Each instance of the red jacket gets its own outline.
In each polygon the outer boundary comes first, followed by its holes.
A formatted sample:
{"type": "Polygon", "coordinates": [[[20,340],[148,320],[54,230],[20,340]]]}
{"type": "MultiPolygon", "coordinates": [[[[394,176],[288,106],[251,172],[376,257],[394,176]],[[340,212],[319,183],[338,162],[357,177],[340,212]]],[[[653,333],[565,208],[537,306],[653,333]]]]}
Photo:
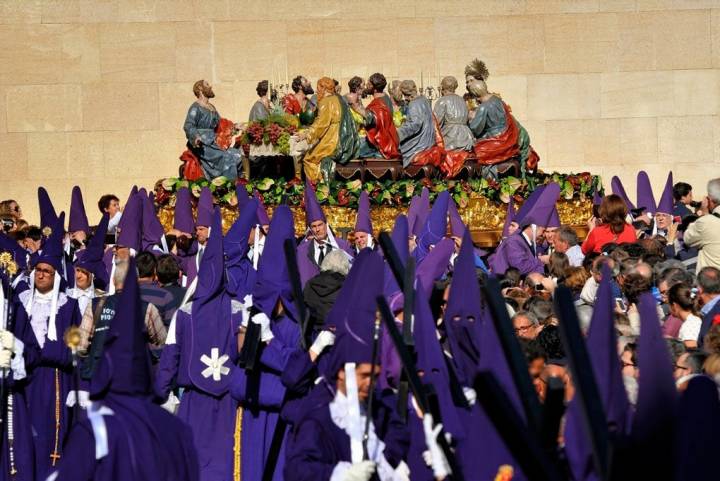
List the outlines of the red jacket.
{"type": "Polygon", "coordinates": [[[367,107],[373,114],[375,118],[375,124],[371,127],[367,129],[367,136],[368,142],[377,148],[386,159],[395,159],[400,157],[399,146],[399,137],[395,126],[393,122],[392,113],[382,98],[374,98],[367,107]]]}
{"type": "Polygon", "coordinates": [[[619,234],[615,234],[611,229],[610,225],[601,225],[594,228],[588,235],[582,245],[582,252],[586,255],[591,252],[600,253],[602,248],[605,244],[612,243],[618,244],[635,242],[637,239],[634,228],[630,224],[625,224],[623,231],[619,234]]]}

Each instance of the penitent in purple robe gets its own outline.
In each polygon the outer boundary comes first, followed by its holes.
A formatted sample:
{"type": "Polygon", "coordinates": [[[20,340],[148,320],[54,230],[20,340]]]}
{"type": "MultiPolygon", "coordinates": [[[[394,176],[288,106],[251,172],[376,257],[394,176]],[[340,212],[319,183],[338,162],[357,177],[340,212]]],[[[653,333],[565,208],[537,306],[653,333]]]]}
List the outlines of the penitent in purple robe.
{"type": "Polygon", "coordinates": [[[242,319],[242,309],[239,303],[230,299],[225,289],[222,233],[219,211],[216,211],[198,275],[197,289],[193,301],[177,311],[175,320],[171,324],[156,376],[155,385],[156,395],[166,399],[172,388],[174,379],[184,389],[177,416],[191,427],[200,466],[200,479],[204,481],[226,480],[232,477],[235,422],[237,403],[229,394],[230,380],[238,356],[236,334],[242,319]]]}
{"type": "Polygon", "coordinates": [[[494,254],[490,257],[489,262],[492,272],[496,274],[504,274],[511,267],[517,268],[524,275],[534,272],[544,273],[544,265],[533,253],[530,243],[526,240],[521,231],[517,231],[502,242],[494,254]]]}
{"type": "MultiPolygon", "coordinates": [[[[30,327],[29,335],[24,338],[25,346],[24,353],[27,375],[24,392],[27,403],[27,413],[30,417],[32,428],[35,434],[34,440],[36,469],[36,474],[40,479],[46,476],[54,464],[51,455],[56,454],[62,456],[62,445],[71,423],[71,410],[66,407],[67,396],[73,386],[72,363],[71,351],[64,345],[62,334],[71,326],[79,326],[81,318],[76,300],[68,297],[63,293],[59,293],[58,308],[55,320],[57,340],[50,340],[46,333],[42,343],[30,327]],[[59,429],[56,429],[56,408],[59,413],[59,429]]],[[[17,305],[16,310],[16,325],[30,325],[31,317],[23,305],[17,305]]],[[[20,297],[21,303],[29,299],[31,291],[25,291],[20,297]]]]}
{"type": "Polygon", "coordinates": [[[132,262],[116,315],[103,347],[103,354],[91,379],[89,390],[92,403],[84,417],[73,428],[66,443],[64,455],[56,471],[48,479],[55,481],[123,481],[128,480],[147,481],[163,479],[181,481],[193,481],[198,479],[198,465],[189,427],[184,423],[149,400],[152,390],[149,356],[146,347],[144,323],[135,268],[132,262]]]}
{"type": "MultiPolygon", "coordinates": [[[[270,319],[270,326],[273,337],[259,347],[259,362],[254,371],[238,370],[232,380],[232,394],[243,407],[241,457],[241,472],[244,481],[260,481],[269,455],[271,443],[284,401],[286,388],[281,381],[281,375],[288,365],[289,359],[299,351],[300,330],[295,320],[297,316],[291,297],[291,290],[286,263],[283,254],[283,244],[286,240],[295,238],[292,214],[287,206],[280,206],[274,214],[258,269],[256,283],[253,289],[253,303],[255,308],[270,319]],[[277,305],[282,304],[286,314],[275,315],[277,305]]],[[[274,471],[273,479],[282,480],[285,442],[283,442],[274,471]]]]}

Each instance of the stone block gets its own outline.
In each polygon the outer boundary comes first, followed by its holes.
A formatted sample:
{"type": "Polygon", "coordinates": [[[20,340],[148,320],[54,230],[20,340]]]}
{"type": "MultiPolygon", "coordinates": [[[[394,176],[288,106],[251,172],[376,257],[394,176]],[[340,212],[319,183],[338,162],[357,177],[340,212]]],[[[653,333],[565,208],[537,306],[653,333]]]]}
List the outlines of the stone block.
{"type": "Polygon", "coordinates": [[[406,17],[413,17],[411,8],[414,7],[414,17],[428,17],[432,18],[441,17],[464,17],[469,14],[480,15],[518,15],[526,13],[527,4],[527,0],[487,0],[480,3],[470,3],[465,0],[450,0],[442,2],[438,2],[433,0],[420,0],[412,2],[412,6],[403,11],[406,17]]]}
{"type": "Polygon", "coordinates": [[[593,13],[599,11],[599,0],[527,0],[526,12],[533,14],[575,13],[593,13]]]}
{"type": "Polygon", "coordinates": [[[544,71],[543,63],[545,42],[543,36],[543,26],[536,16],[478,16],[462,18],[449,18],[439,17],[435,19],[434,43],[442,53],[438,58],[438,68],[442,71],[452,71],[467,64],[471,60],[479,55],[478,49],[481,45],[481,59],[488,65],[491,75],[530,73],[540,73],[544,71]]]}
{"type": "Polygon", "coordinates": [[[619,30],[618,55],[618,70],[623,71],[655,70],[657,62],[656,57],[655,40],[656,32],[653,14],[629,12],[618,16],[619,30]]]}
{"type": "MultiPolygon", "coordinates": [[[[512,109],[512,113],[517,119],[522,120],[527,118],[528,109],[527,86],[527,76],[496,76],[492,77],[491,90],[500,94],[504,102],[508,104],[512,109]]],[[[458,81],[460,85],[457,92],[460,96],[465,92],[463,79],[459,77],[458,81]]]]}
{"type": "Polygon", "coordinates": [[[97,25],[82,25],[70,24],[65,26],[61,41],[62,51],[62,81],[69,83],[86,83],[99,81],[101,72],[100,61],[100,39],[97,25]]]}
{"type": "Polygon", "coordinates": [[[658,69],[691,69],[710,68],[712,64],[712,47],[710,10],[660,12],[655,15],[655,47],[658,69]]]}
{"type": "Polygon", "coordinates": [[[3,0],[0,4],[0,23],[5,24],[36,23],[40,23],[41,19],[41,4],[40,0],[3,0]]]}
{"type": "Polygon", "coordinates": [[[620,120],[620,146],[619,161],[624,165],[640,167],[641,166],[657,162],[658,154],[658,143],[657,118],[625,118],[620,120]]]}
{"type": "MultiPolygon", "coordinates": [[[[289,84],[295,76],[301,74],[310,79],[315,80],[324,75],[340,76],[340,65],[338,65],[336,74],[334,65],[327,62],[327,49],[323,34],[324,28],[322,20],[312,19],[300,22],[290,22],[286,23],[287,33],[287,77],[289,84]]],[[[285,65],[277,65],[274,77],[280,79],[280,83],[286,84],[285,65]]],[[[257,79],[272,79],[273,75],[272,69],[268,66],[265,73],[257,79]]]]}
{"type": "Polygon", "coordinates": [[[8,132],[44,132],[78,130],[82,130],[83,120],[80,104],[81,91],[79,85],[33,85],[10,87],[6,89],[7,127],[8,132]]]}
{"type": "MultiPolygon", "coordinates": [[[[258,82],[249,80],[250,81],[238,81],[233,84],[234,92],[234,96],[236,117],[232,118],[237,122],[243,123],[249,121],[249,113],[251,108],[258,98],[255,89],[258,82]]],[[[343,85],[345,91],[347,91],[346,82],[343,85]]],[[[342,82],[339,78],[338,80],[342,82]]]]}
{"type": "Polygon", "coordinates": [[[523,120],[522,124],[528,133],[530,138],[531,145],[540,157],[540,168],[547,171],[548,159],[548,145],[546,125],[546,121],[538,120],[523,120]]]}
{"type": "Polygon", "coordinates": [[[118,0],[118,17],[115,21],[124,22],[138,22],[142,23],[147,22],[157,22],[156,14],[158,5],[156,0],[118,0]]]}
{"type": "Polygon", "coordinates": [[[2,189],[6,198],[11,195],[15,195],[16,189],[14,182],[18,180],[27,178],[28,170],[27,133],[11,133],[9,134],[0,134],[0,151],[4,153],[0,158],[0,169],[3,173],[2,178],[2,189]]]}
{"type": "Polygon", "coordinates": [[[619,117],[645,117],[668,116],[674,114],[674,103],[669,97],[673,89],[673,73],[666,71],[658,71],[656,72],[627,72],[602,74],[601,87],[601,97],[600,101],[602,117],[606,118],[619,117]]]}
{"type": "Polygon", "coordinates": [[[636,0],[599,0],[598,7],[600,12],[632,12],[636,11],[637,5],[636,0]]]}
{"type": "Polygon", "coordinates": [[[572,120],[550,121],[546,122],[547,130],[548,154],[548,162],[553,168],[560,167],[570,167],[575,169],[592,170],[597,166],[610,165],[617,165],[620,161],[620,122],[616,119],[591,119],[587,120],[572,120]]]}
{"type": "Polygon", "coordinates": [[[563,75],[534,75],[528,76],[528,88],[527,93],[528,103],[527,118],[534,119],[550,120],[595,118],[600,117],[600,74],[565,74],[563,75]]]}
{"type": "Polygon", "coordinates": [[[139,23],[125,23],[121,24],[104,24],[100,26],[100,49],[101,73],[103,81],[118,82],[154,82],[173,81],[175,77],[175,25],[168,23],[143,24],[139,23]]]}
{"type": "Polygon", "coordinates": [[[711,10],[711,38],[712,46],[711,44],[712,54],[712,64],[714,68],[720,68],[720,8],[711,10]]]}
{"type": "MultiPolygon", "coordinates": [[[[423,70],[424,75],[442,78],[443,76],[451,74],[441,70],[435,49],[442,49],[440,45],[436,44],[433,36],[434,20],[429,18],[418,19],[400,19],[396,21],[393,30],[393,40],[396,46],[397,69],[393,72],[384,73],[389,77],[395,76],[402,77],[407,77],[419,75],[419,70],[423,70]],[[405,49],[402,45],[410,47],[405,49]]],[[[459,83],[463,83],[462,77],[457,77],[459,83]]],[[[438,79],[435,84],[440,84],[438,79]]]]}
{"type": "Polygon", "coordinates": [[[212,30],[212,24],[205,22],[197,23],[184,22],[173,24],[175,35],[175,81],[184,82],[194,82],[202,78],[212,79],[213,75],[213,52],[211,48],[212,30]]]}
{"type": "Polygon", "coordinates": [[[544,17],[545,47],[545,72],[552,73],[599,72],[611,71],[617,69],[617,60],[619,35],[618,26],[618,16],[613,13],[595,13],[593,14],[561,15],[549,15],[544,17]]]}
{"type": "Polygon", "coordinates": [[[154,129],[158,127],[158,85],[143,83],[103,83],[86,84],[82,88],[82,107],[84,131],[105,130],[126,130],[130,131],[154,129]]]}
{"type": "MultiPolygon", "coordinates": [[[[377,71],[386,71],[391,75],[397,71],[397,57],[399,53],[398,49],[389,42],[389,46],[384,48],[374,48],[370,46],[378,45],[381,39],[389,34],[394,36],[394,22],[381,16],[371,22],[349,22],[345,19],[330,19],[323,21],[323,41],[325,45],[326,61],[328,66],[332,66],[335,75],[348,78],[357,75],[365,77],[377,71]]],[[[407,48],[416,48],[411,43],[407,48]]],[[[427,65],[432,65],[431,60],[427,65]]]]}
{"type": "Polygon", "coordinates": [[[675,70],[673,74],[673,99],[675,107],[675,115],[715,115],[720,113],[720,70],[675,70]]]}
{"type": "Polygon", "coordinates": [[[43,0],[42,5],[42,23],[93,23],[116,22],[120,14],[118,0],[76,0],[72,1],[64,0],[43,0]]]}
{"type": "Polygon", "coordinates": [[[281,73],[283,78],[287,63],[286,23],[277,21],[264,21],[258,22],[246,21],[232,22],[217,22],[213,23],[215,60],[215,68],[214,77],[216,81],[255,80],[266,77],[274,70],[281,73]]]}
{"type": "Polygon", "coordinates": [[[0,63],[3,67],[0,71],[0,84],[20,85],[56,83],[62,81],[62,62],[60,34],[65,28],[60,25],[0,25],[0,63]]]}
{"type": "Polygon", "coordinates": [[[158,178],[176,175],[180,163],[178,159],[183,149],[179,148],[175,139],[168,136],[163,132],[155,130],[146,130],[139,132],[122,131],[118,132],[103,132],[104,172],[106,178],[154,179],[146,184],[137,184],[151,187],[158,178]]]}
{"type": "Polygon", "coordinates": [[[707,166],[714,163],[715,151],[714,140],[715,116],[695,116],[691,118],[685,117],[662,117],[658,119],[658,141],[659,148],[658,161],[669,166],[679,163],[694,163],[702,165],[706,176],[708,175],[707,166]]]}
{"type": "Polygon", "coordinates": [[[27,139],[28,159],[28,179],[32,179],[37,180],[39,184],[48,179],[65,179],[69,176],[68,165],[68,141],[65,132],[52,132],[50,133],[37,133],[29,134],[27,139]]]}

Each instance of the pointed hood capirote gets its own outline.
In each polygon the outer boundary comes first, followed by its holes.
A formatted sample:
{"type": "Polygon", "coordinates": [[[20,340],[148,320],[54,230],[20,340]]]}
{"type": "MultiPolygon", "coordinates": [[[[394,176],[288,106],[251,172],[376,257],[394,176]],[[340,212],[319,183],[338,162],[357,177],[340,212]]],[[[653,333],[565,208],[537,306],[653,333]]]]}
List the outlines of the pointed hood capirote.
{"type": "Polygon", "coordinates": [[[421,234],[430,211],[430,206],[429,191],[427,187],[423,187],[420,197],[412,197],[408,213],[408,221],[410,232],[413,236],[418,236],[421,234]]]}
{"type": "Polygon", "coordinates": [[[630,199],[625,190],[624,186],[622,182],[618,176],[613,176],[611,183],[611,187],[612,193],[619,196],[624,200],[629,211],[635,209],[635,206],[630,199]]]}
{"type": "Polygon", "coordinates": [[[672,215],[674,210],[673,183],[673,176],[672,172],[669,172],[662,194],[657,206],[656,212],[669,215],[672,215]]]}
{"type": "Polygon", "coordinates": [[[74,186],[72,190],[68,228],[68,232],[82,231],[89,235],[90,232],[90,228],[84,204],[81,190],[79,186],[74,186]]]}
{"type": "Polygon", "coordinates": [[[295,240],[294,233],[294,222],[289,206],[281,205],[275,209],[258,267],[257,280],[252,292],[254,306],[271,318],[278,301],[281,300],[286,313],[294,320],[298,320],[298,315],[293,301],[291,285],[283,247],[285,240],[290,239],[295,240]]]}
{"type": "Polygon", "coordinates": [[[542,185],[536,187],[522,204],[516,213],[513,220],[519,225],[523,224],[523,219],[528,215],[534,206],[537,202],[547,186],[546,185],[542,185]]]}
{"type": "Polygon", "coordinates": [[[52,231],[43,243],[39,255],[35,258],[33,268],[40,263],[44,263],[52,266],[58,274],[63,275],[62,262],[64,253],[63,249],[64,227],[65,213],[61,212],[60,216],[55,219],[55,225],[49,226],[52,231]]]}
{"type": "Polygon", "coordinates": [[[509,232],[511,225],[515,220],[516,214],[513,197],[511,196],[507,206],[506,215],[505,221],[503,226],[502,237],[505,238],[509,236],[509,232]]]}
{"type": "Polygon", "coordinates": [[[257,211],[258,221],[260,225],[265,226],[270,226],[270,218],[259,194],[256,190],[254,193],[254,197],[257,201],[257,211]]]}
{"type": "Polygon", "coordinates": [[[523,228],[533,224],[538,226],[545,227],[549,226],[553,218],[553,213],[556,209],[556,205],[560,192],[559,184],[551,183],[545,186],[545,187],[528,213],[523,218],[518,220],[519,228],[523,228]]]}
{"type": "Polygon", "coordinates": [[[106,339],[103,355],[90,382],[90,395],[92,399],[102,399],[110,393],[122,394],[137,397],[147,397],[152,393],[151,364],[145,334],[144,314],[141,309],[141,302],[134,258],[130,258],[128,271],[115,315],[109,326],[109,335],[106,339]]]}
{"type": "Polygon", "coordinates": [[[368,193],[363,190],[358,200],[358,209],[355,227],[355,232],[364,232],[370,235],[373,235],[373,228],[370,215],[370,206],[368,193]]]}
{"type": "Polygon", "coordinates": [[[430,252],[431,247],[441,241],[445,236],[447,232],[447,221],[448,205],[450,201],[450,197],[449,192],[443,191],[437,197],[427,218],[420,234],[417,238],[417,244],[414,253],[416,260],[420,263],[425,256],[430,252]]]}
{"type": "Polygon", "coordinates": [[[645,209],[650,214],[655,214],[657,210],[656,202],[653,193],[652,187],[648,175],[645,171],[639,171],[637,175],[637,209],[645,209]]]}
{"type": "MultiPolygon", "coordinates": [[[[631,410],[624,384],[620,359],[617,352],[617,340],[614,321],[614,300],[611,281],[612,275],[608,266],[604,265],[586,343],[593,373],[608,424],[619,438],[624,438],[628,433],[631,410]]],[[[597,479],[592,454],[592,448],[583,423],[581,409],[576,398],[569,403],[566,425],[566,454],[574,479],[583,480],[597,479]]]]}
{"type": "MultiPolygon", "coordinates": [[[[376,298],[382,294],[384,267],[383,260],[378,253],[368,249],[363,249],[358,255],[338,296],[329,316],[330,320],[335,326],[336,340],[331,352],[325,375],[327,379],[334,379],[338,372],[345,363],[372,363],[373,334],[377,308],[376,298]]],[[[378,360],[380,353],[378,349],[378,360]]]]}
{"type": "Polygon", "coordinates": [[[212,193],[208,187],[202,187],[198,204],[196,225],[208,227],[212,225],[214,208],[213,205],[213,200],[212,193]]]}
{"type": "Polygon", "coordinates": [[[74,267],[82,268],[93,274],[95,278],[95,285],[99,288],[104,289],[107,285],[109,281],[109,276],[103,260],[105,243],[105,233],[107,232],[109,221],[109,215],[105,213],[97,227],[93,236],[88,243],[86,248],[77,252],[77,260],[74,267]]]}
{"type": "Polygon", "coordinates": [[[257,212],[257,201],[250,198],[241,211],[238,218],[228,231],[224,240],[226,259],[227,290],[237,299],[242,301],[251,291],[256,279],[256,273],[247,257],[250,246],[248,242],[254,226],[258,223],[257,212]]]}
{"type": "Polygon", "coordinates": [[[454,200],[450,198],[448,206],[448,216],[450,220],[450,228],[452,236],[462,238],[465,231],[466,227],[460,215],[456,204],[454,200]]]}
{"type": "Polygon", "coordinates": [[[120,222],[118,226],[119,232],[117,239],[117,246],[126,247],[134,250],[139,253],[142,248],[142,242],[141,232],[143,212],[143,201],[141,193],[137,193],[130,197],[124,209],[120,222]]]}
{"type": "Polygon", "coordinates": [[[141,198],[143,205],[143,217],[142,240],[142,246],[144,250],[149,250],[156,245],[161,245],[164,235],[164,229],[157,216],[155,210],[152,200],[148,195],[142,195],[142,189],[141,191],[141,198]]]}
{"type": "Polygon", "coordinates": [[[306,225],[309,226],[314,222],[318,221],[327,222],[323,211],[318,202],[314,188],[308,179],[306,178],[304,194],[304,198],[306,221],[306,225]]]}
{"type": "Polygon", "coordinates": [[[47,191],[44,187],[38,187],[38,197],[40,217],[40,225],[41,229],[52,228],[56,225],[57,217],[55,209],[47,191]]]}
{"type": "Polygon", "coordinates": [[[246,205],[250,202],[251,198],[244,184],[236,184],[236,189],[237,207],[239,212],[242,212],[246,205]]]}
{"type": "Polygon", "coordinates": [[[191,194],[189,188],[183,187],[176,192],[176,199],[174,213],[174,228],[179,231],[189,234],[193,234],[195,230],[195,225],[193,217],[191,198],[191,194]]]}
{"type": "Polygon", "coordinates": [[[188,369],[189,376],[195,387],[218,397],[228,391],[233,367],[237,356],[237,346],[235,341],[233,320],[231,314],[231,299],[225,288],[224,254],[221,216],[219,208],[215,208],[208,238],[197,276],[197,285],[191,306],[190,326],[193,334],[188,369]],[[223,366],[213,371],[214,361],[223,366]]]}

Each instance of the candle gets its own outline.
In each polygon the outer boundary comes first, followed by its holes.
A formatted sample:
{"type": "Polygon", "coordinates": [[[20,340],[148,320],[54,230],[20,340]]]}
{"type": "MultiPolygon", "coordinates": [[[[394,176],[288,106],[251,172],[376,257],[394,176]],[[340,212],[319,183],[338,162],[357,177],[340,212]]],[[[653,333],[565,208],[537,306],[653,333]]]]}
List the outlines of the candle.
{"type": "Polygon", "coordinates": [[[285,68],[285,84],[288,85],[289,83],[288,70],[288,66],[287,59],[286,57],[285,68]]]}
{"type": "Polygon", "coordinates": [[[421,93],[423,89],[424,91],[423,71],[421,69],[420,82],[420,87],[421,93]]]}

